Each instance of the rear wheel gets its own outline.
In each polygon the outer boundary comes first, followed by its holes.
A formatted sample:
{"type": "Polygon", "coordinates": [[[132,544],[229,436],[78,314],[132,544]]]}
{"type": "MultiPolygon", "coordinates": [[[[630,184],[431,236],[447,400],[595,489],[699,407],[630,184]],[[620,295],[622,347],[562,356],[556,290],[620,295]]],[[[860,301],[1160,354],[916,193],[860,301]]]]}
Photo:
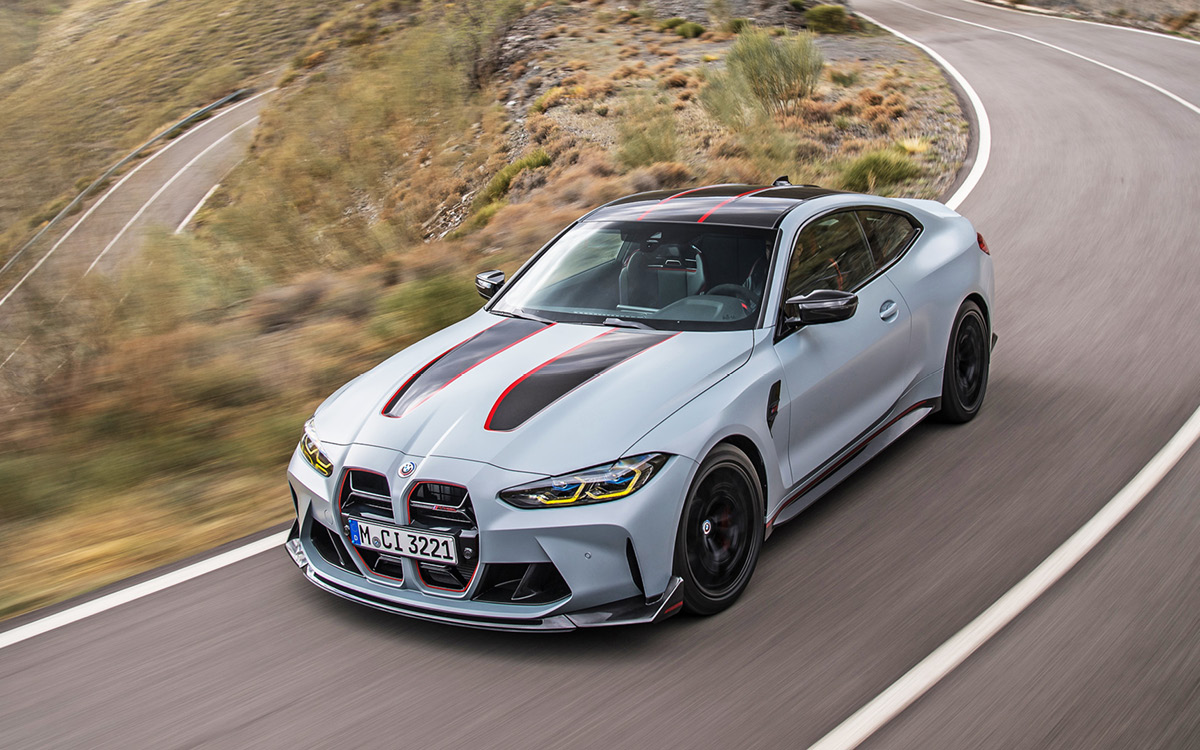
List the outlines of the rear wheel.
{"type": "Polygon", "coordinates": [[[701,464],[685,502],[677,535],[674,566],[683,583],[685,610],[693,614],[712,615],[729,607],[746,588],[756,565],[764,534],[764,502],[760,483],[753,465],[743,451],[731,445],[720,445],[701,464]]]}
{"type": "Polygon", "coordinates": [[[942,421],[953,423],[965,423],[974,418],[982,405],[986,393],[990,362],[990,346],[988,340],[988,326],[980,307],[972,301],[965,301],[959,309],[952,330],[945,363],[941,409],[939,416],[942,421]]]}

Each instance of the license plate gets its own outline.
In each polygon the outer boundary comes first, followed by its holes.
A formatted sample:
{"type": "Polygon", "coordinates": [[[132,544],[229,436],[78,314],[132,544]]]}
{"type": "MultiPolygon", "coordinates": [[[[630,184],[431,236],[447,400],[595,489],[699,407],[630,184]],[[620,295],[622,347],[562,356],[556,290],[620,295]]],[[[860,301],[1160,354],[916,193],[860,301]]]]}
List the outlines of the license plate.
{"type": "Polygon", "coordinates": [[[425,532],[409,528],[393,526],[349,518],[351,540],[354,545],[376,550],[391,552],[402,556],[426,561],[456,565],[458,561],[455,541],[453,536],[425,532]]]}

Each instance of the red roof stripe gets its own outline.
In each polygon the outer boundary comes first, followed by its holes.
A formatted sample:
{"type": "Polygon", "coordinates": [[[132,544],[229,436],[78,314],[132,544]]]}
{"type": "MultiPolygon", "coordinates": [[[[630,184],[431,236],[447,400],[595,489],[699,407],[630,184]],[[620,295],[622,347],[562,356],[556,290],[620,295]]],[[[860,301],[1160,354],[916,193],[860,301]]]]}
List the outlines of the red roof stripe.
{"type": "Polygon", "coordinates": [[[639,221],[656,208],[676,198],[695,192],[706,189],[713,186],[702,186],[677,193],[659,201],[658,203],[652,205],[636,219],[639,221]]]}
{"type": "Polygon", "coordinates": [[[717,210],[730,203],[742,197],[774,189],[775,185],[770,187],[754,189],[732,197],[725,200],[719,203],[702,216],[697,222],[702,223],[717,210]]]}

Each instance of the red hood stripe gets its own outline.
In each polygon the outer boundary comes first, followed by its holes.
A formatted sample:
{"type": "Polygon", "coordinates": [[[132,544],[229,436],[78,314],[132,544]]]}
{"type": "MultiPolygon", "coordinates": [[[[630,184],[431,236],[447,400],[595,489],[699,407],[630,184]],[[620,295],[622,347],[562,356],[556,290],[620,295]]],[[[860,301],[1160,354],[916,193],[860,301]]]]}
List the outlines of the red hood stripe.
{"type": "Polygon", "coordinates": [[[382,412],[384,416],[401,417],[415,409],[445,387],[484,362],[536,334],[553,326],[525,319],[509,318],[496,323],[448,350],[427,364],[408,379],[387,403],[382,412]]]}
{"type": "Polygon", "coordinates": [[[535,367],[505,389],[493,406],[485,422],[485,429],[493,431],[510,431],[516,429],[554,402],[617,365],[677,335],[673,333],[612,329],[598,335],[535,367]]]}

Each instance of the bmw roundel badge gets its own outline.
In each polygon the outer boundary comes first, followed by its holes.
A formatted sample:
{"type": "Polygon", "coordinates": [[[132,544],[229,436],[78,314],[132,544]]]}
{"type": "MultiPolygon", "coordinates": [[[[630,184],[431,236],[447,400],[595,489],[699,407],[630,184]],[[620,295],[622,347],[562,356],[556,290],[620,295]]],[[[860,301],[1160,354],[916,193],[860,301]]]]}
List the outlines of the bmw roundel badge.
{"type": "Polygon", "coordinates": [[[415,471],[415,463],[411,461],[408,461],[401,465],[398,472],[401,477],[408,477],[415,471]]]}

